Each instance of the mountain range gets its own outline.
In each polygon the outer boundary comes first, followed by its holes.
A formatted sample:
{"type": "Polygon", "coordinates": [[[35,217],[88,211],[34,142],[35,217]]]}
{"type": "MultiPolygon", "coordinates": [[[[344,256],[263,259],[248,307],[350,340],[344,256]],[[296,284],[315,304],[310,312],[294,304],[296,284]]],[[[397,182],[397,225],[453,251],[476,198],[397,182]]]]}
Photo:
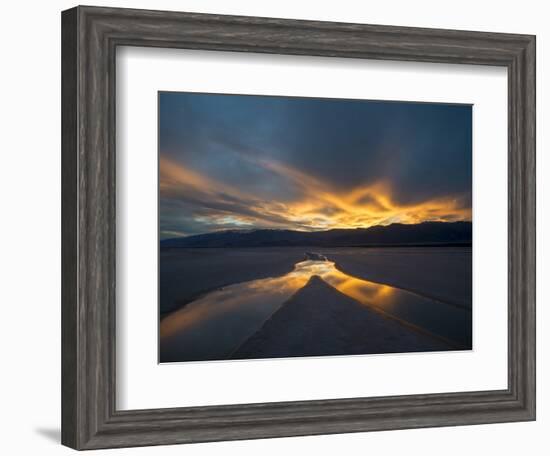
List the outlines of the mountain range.
{"type": "Polygon", "coordinates": [[[302,231],[267,229],[241,230],[227,230],[176,238],[166,239],[160,242],[161,248],[180,248],[191,247],[195,248],[248,247],[314,246],[333,247],[356,246],[456,245],[471,245],[472,239],[472,222],[425,222],[417,224],[403,224],[397,223],[385,226],[375,226],[367,228],[345,229],[333,229],[325,231],[306,232],[302,231]]]}

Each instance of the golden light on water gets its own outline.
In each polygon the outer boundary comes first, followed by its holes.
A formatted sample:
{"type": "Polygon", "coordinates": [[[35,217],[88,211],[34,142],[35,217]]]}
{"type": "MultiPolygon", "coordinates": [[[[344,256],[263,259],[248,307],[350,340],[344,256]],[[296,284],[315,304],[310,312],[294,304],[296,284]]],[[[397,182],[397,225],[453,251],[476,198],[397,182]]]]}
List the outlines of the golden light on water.
{"type": "Polygon", "coordinates": [[[337,269],[334,262],[307,260],[296,264],[293,271],[283,276],[256,280],[232,285],[210,293],[164,318],[160,325],[160,338],[166,338],[181,332],[200,328],[203,321],[219,322],[223,323],[227,316],[234,312],[240,307],[246,315],[246,309],[250,308],[255,315],[261,319],[264,313],[266,318],[286,302],[292,295],[305,286],[313,276],[317,276],[343,294],[366,306],[374,306],[381,309],[392,302],[394,295],[398,290],[390,286],[356,278],[346,274],[337,269]]]}
{"type": "Polygon", "coordinates": [[[383,307],[390,302],[396,289],[390,286],[357,278],[344,273],[335,267],[335,263],[330,261],[304,261],[296,265],[296,273],[306,276],[308,281],[314,275],[318,276],[327,283],[345,295],[352,298],[361,304],[369,306],[383,307]]]}
{"type": "Polygon", "coordinates": [[[451,195],[441,198],[434,198],[412,204],[399,203],[393,196],[391,183],[382,181],[368,185],[359,186],[345,193],[331,188],[325,183],[314,177],[287,165],[269,160],[258,160],[255,164],[283,178],[298,191],[300,197],[291,201],[278,201],[247,193],[236,187],[220,182],[163,157],[160,161],[160,196],[181,198],[199,205],[202,209],[200,221],[214,226],[235,228],[241,227],[293,229],[307,231],[324,230],[338,228],[363,228],[394,223],[412,224],[427,221],[447,221],[471,220],[471,207],[464,205],[460,196],[451,195]]]}

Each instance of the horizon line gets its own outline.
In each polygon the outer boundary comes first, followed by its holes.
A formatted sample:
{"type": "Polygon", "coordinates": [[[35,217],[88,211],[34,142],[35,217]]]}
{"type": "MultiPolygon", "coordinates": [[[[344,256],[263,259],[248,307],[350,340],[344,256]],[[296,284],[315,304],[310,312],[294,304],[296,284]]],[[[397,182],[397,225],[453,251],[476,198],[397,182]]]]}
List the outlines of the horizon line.
{"type": "MultiPolygon", "coordinates": [[[[302,233],[321,233],[340,230],[345,231],[366,230],[379,227],[389,227],[395,225],[416,226],[428,223],[450,224],[461,223],[468,223],[473,224],[472,220],[459,220],[451,221],[431,220],[428,220],[416,223],[410,223],[396,222],[385,225],[379,224],[366,227],[334,228],[315,230],[303,230],[287,228],[270,228],[266,227],[250,228],[230,228],[185,235],[176,236],[163,239],[158,238],[160,242],[175,239],[189,238],[189,237],[213,234],[219,233],[238,232],[245,233],[259,231],[286,231],[302,233]]],[[[164,232],[167,233],[176,233],[172,230],[158,230],[159,235],[164,232]]]]}

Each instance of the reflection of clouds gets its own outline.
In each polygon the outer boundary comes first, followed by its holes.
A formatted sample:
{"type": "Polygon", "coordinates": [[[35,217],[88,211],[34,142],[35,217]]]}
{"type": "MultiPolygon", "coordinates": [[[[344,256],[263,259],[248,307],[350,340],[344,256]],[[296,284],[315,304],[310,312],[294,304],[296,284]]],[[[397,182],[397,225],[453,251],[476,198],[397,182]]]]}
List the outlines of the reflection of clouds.
{"type": "Polygon", "coordinates": [[[312,272],[310,275],[318,275],[326,282],[342,293],[365,305],[376,305],[382,307],[390,301],[396,289],[390,286],[385,285],[356,278],[346,274],[337,269],[334,263],[329,261],[323,262],[313,262],[306,262],[298,264],[303,266],[304,273],[312,272]],[[305,263],[314,263],[312,264],[304,264],[305,263]]]}
{"type": "MultiPolygon", "coordinates": [[[[160,158],[160,194],[163,202],[179,202],[191,213],[190,218],[204,228],[203,232],[223,228],[263,227],[268,228],[311,230],[365,227],[395,223],[419,223],[425,221],[446,221],[471,220],[471,209],[468,197],[451,195],[410,204],[401,203],[392,197],[392,187],[388,181],[357,187],[347,193],[332,189],[325,183],[314,177],[280,162],[265,159],[254,161],[256,165],[270,171],[281,181],[281,185],[291,185],[298,190],[296,199],[289,201],[278,201],[247,193],[236,187],[203,175],[166,158],[160,158]]],[[[170,214],[178,213],[172,210],[170,214]]]]}
{"type": "Polygon", "coordinates": [[[388,286],[365,281],[348,276],[344,277],[339,276],[343,273],[340,273],[324,279],[330,284],[343,293],[365,305],[376,305],[382,307],[390,302],[395,290],[395,288],[388,286]]]}
{"type": "Polygon", "coordinates": [[[318,276],[339,291],[364,305],[374,305],[383,308],[385,304],[391,303],[397,290],[392,287],[356,278],[339,271],[331,261],[321,261],[307,260],[296,264],[293,271],[280,277],[261,279],[232,285],[212,292],[164,318],[160,325],[160,338],[167,338],[179,333],[200,328],[202,323],[218,319],[222,329],[224,316],[236,312],[266,312],[266,317],[276,310],[296,292],[307,284],[312,276],[318,276]]]}
{"type": "MultiPolygon", "coordinates": [[[[169,337],[177,332],[184,331],[192,326],[196,325],[197,323],[211,315],[211,310],[204,306],[195,306],[186,308],[185,311],[177,311],[173,313],[168,317],[162,320],[160,324],[160,337],[162,338],[169,337]]],[[[225,307],[229,310],[229,305],[228,307],[227,302],[225,307]]]]}

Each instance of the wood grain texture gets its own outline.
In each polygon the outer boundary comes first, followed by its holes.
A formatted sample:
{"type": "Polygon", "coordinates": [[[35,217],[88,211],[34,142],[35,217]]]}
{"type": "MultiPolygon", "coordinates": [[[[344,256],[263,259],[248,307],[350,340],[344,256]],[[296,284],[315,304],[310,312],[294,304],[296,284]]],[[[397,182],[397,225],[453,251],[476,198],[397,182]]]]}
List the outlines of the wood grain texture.
{"type": "Polygon", "coordinates": [[[62,442],[72,448],[85,449],[259,438],[531,420],[535,419],[535,40],[534,36],[243,17],[88,7],[78,7],[62,13],[62,191],[62,442]],[[115,251],[115,153],[115,50],[120,45],[380,59],[504,66],[508,68],[509,100],[509,385],[506,390],[382,397],[164,409],[117,411],[115,407],[115,251]]]}
{"type": "Polygon", "coordinates": [[[76,447],[77,399],[77,373],[75,369],[77,365],[77,351],[74,345],[77,338],[77,292],[78,280],[76,272],[77,256],[77,200],[76,196],[77,188],[77,119],[76,110],[77,92],[77,67],[76,10],[71,10],[62,16],[62,183],[62,345],[62,422],[62,441],[71,446],[76,447]]]}

